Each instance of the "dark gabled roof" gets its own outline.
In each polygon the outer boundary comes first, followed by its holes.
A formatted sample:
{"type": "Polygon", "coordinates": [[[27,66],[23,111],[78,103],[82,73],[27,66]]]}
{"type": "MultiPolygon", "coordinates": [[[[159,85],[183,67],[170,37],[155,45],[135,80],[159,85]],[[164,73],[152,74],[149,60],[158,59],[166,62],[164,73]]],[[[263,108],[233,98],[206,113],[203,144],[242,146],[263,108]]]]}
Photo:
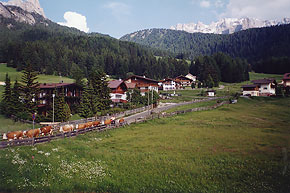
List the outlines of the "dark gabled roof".
{"type": "Polygon", "coordinates": [[[254,84],[252,85],[244,85],[240,88],[256,88],[258,86],[254,84]]]}
{"type": "Polygon", "coordinates": [[[283,80],[290,80],[290,73],[286,73],[285,75],[284,73],[283,80]]]}
{"type": "Polygon", "coordinates": [[[186,79],[192,81],[192,79],[185,77],[187,76],[181,75],[177,77],[174,79],[181,78],[186,79]]]}
{"type": "Polygon", "coordinates": [[[42,89],[48,89],[59,88],[73,85],[76,86],[76,84],[74,83],[43,83],[39,85],[39,88],[42,89]]]}
{"type": "Polygon", "coordinates": [[[165,79],[158,81],[160,82],[173,81],[175,80],[171,78],[165,78],[165,79]]]}
{"type": "Polygon", "coordinates": [[[257,84],[267,84],[274,83],[277,81],[275,79],[271,78],[263,78],[265,79],[260,79],[251,81],[252,83],[257,84]]]}
{"type": "Polygon", "coordinates": [[[135,77],[136,78],[146,80],[151,82],[155,82],[158,83],[159,81],[153,79],[147,78],[144,76],[132,75],[132,76],[126,79],[127,80],[135,77]]]}

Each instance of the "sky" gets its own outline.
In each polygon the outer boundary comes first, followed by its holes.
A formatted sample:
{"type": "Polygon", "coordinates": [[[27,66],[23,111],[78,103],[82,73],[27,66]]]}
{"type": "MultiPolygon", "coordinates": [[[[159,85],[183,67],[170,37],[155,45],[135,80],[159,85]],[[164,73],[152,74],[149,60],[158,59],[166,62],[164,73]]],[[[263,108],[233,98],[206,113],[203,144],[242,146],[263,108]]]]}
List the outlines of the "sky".
{"type": "Polygon", "coordinates": [[[281,19],[286,17],[290,17],[290,0],[39,0],[41,6],[44,10],[46,17],[53,21],[63,25],[72,26],[86,32],[96,32],[109,35],[116,38],[120,38],[122,36],[139,30],[155,28],[169,28],[179,23],[197,23],[199,20],[205,24],[218,21],[219,19],[228,17],[232,18],[251,17],[261,19],[281,19]]]}

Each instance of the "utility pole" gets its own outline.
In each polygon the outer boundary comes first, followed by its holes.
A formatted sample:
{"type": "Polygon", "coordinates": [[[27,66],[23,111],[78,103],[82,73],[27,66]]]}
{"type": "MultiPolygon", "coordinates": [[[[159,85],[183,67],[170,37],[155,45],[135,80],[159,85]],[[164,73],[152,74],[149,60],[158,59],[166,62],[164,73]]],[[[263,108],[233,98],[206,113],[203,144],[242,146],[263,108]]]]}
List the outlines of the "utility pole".
{"type": "Polygon", "coordinates": [[[153,88],[152,91],[152,97],[151,95],[152,101],[151,99],[152,105],[151,104],[152,108],[153,110],[153,88]]]}
{"type": "Polygon", "coordinates": [[[150,108],[149,105],[150,107],[149,98],[150,91],[149,88],[149,84],[148,86],[148,115],[150,115],[150,108]]]}
{"type": "Polygon", "coordinates": [[[53,124],[54,122],[54,100],[55,94],[52,94],[53,100],[53,124]]]}

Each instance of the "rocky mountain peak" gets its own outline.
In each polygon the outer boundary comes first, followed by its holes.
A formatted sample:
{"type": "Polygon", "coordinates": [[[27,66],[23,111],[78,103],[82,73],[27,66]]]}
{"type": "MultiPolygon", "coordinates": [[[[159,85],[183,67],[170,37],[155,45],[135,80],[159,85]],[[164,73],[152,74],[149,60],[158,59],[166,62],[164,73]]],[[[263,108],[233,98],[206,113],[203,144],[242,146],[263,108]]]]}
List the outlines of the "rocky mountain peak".
{"type": "Polygon", "coordinates": [[[178,30],[185,31],[191,33],[198,33],[196,32],[204,33],[225,34],[231,34],[239,31],[248,29],[253,28],[257,28],[273,26],[275,25],[288,24],[290,23],[290,19],[289,18],[285,18],[279,21],[277,20],[261,20],[253,18],[225,18],[216,22],[212,22],[212,23],[208,25],[201,23],[203,22],[185,24],[178,24],[175,26],[171,26],[170,30],[171,29],[174,30],[178,30]]]}
{"type": "Polygon", "coordinates": [[[29,12],[30,13],[36,13],[46,18],[43,8],[40,5],[39,0],[11,0],[7,2],[2,2],[3,5],[8,6],[14,6],[19,7],[25,11],[29,12]]]}

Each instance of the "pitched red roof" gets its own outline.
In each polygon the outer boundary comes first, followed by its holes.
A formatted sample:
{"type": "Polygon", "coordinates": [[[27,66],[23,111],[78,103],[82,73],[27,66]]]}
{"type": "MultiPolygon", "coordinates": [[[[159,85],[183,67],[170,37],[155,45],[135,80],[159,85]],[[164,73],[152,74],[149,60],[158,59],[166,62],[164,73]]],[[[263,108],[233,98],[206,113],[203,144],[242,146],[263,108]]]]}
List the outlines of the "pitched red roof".
{"type": "Polygon", "coordinates": [[[122,85],[123,81],[121,80],[113,80],[108,82],[108,87],[112,89],[115,89],[119,87],[121,83],[122,85]]]}
{"type": "Polygon", "coordinates": [[[286,73],[285,75],[284,73],[283,80],[290,80],[290,73],[286,73]]]}
{"type": "Polygon", "coordinates": [[[266,84],[275,83],[276,82],[275,79],[269,78],[263,78],[265,79],[254,80],[250,82],[253,82],[255,84],[266,84]]]}

